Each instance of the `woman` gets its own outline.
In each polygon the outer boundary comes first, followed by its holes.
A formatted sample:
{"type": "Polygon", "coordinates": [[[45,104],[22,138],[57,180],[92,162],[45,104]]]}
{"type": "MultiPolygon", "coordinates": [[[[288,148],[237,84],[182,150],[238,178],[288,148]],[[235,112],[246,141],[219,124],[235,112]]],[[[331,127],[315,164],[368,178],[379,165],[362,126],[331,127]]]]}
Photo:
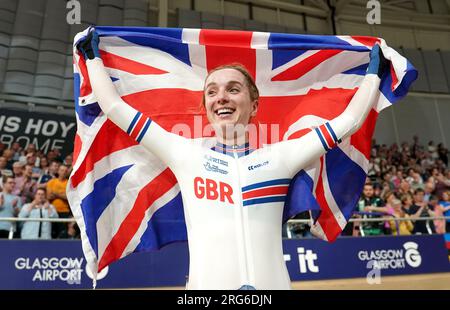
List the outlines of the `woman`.
{"type": "MultiPolygon", "coordinates": [[[[447,191],[442,194],[442,200],[440,201],[439,202],[440,209],[442,213],[443,216],[450,217],[450,191],[447,191]]],[[[446,224],[445,225],[443,228],[443,233],[448,232],[450,232],[450,218],[445,220],[446,224]]]]}
{"type": "Polygon", "coordinates": [[[400,221],[395,219],[402,218],[409,218],[409,215],[404,212],[401,201],[397,199],[395,199],[391,202],[393,210],[392,217],[395,218],[389,221],[389,224],[391,229],[392,235],[411,235],[412,231],[413,231],[414,227],[411,221],[409,220],[404,220],[400,221]]]}
{"type": "Polygon", "coordinates": [[[244,67],[233,65],[224,66],[211,71],[205,81],[203,102],[208,120],[215,130],[217,143],[213,148],[207,147],[201,141],[186,139],[166,131],[154,122],[122,101],[104,68],[98,48],[98,36],[94,30],[78,46],[85,58],[92,89],[102,110],[108,118],[155,155],[165,162],[175,175],[181,190],[186,221],[190,259],[188,289],[290,289],[290,281],[282,251],[281,229],[283,208],[289,182],[294,174],[318,158],[337,143],[359,129],[378,97],[381,76],[387,65],[378,45],[373,48],[367,75],[345,111],[341,115],[298,139],[284,141],[256,150],[250,148],[247,127],[251,118],[257,114],[259,93],[252,78],[244,67]],[[326,141],[322,133],[324,129],[328,132],[326,141]],[[263,193],[270,186],[270,196],[263,193]]]}
{"type": "MultiPolygon", "coordinates": [[[[383,213],[386,215],[385,218],[388,218],[394,214],[394,210],[392,205],[393,201],[398,199],[397,198],[394,192],[390,191],[388,191],[383,197],[385,204],[384,206],[369,206],[365,207],[364,211],[369,212],[374,212],[383,213]]],[[[384,231],[386,234],[390,234],[391,228],[388,222],[384,222],[384,231]]]]}
{"type": "MultiPolygon", "coordinates": [[[[440,204],[437,196],[431,195],[428,202],[429,206],[433,212],[435,217],[440,217],[444,216],[445,208],[440,204]]],[[[433,222],[436,234],[444,234],[446,230],[446,221],[442,219],[434,219],[433,222]]]]}

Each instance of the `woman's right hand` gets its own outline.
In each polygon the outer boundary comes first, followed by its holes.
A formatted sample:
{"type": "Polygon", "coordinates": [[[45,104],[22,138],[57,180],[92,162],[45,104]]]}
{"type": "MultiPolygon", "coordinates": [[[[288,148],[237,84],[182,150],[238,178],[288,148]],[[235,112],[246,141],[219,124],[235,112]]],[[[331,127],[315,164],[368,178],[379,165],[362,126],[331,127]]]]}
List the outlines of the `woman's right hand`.
{"type": "Polygon", "coordinates": [[[367,69],[367,73],[376,74],[377,74],[380,79],[381,79],[384,73],[387,72],[390,67],[390,61],[385,58],[381,48],[380,45],[376,44],[372,47],[372,49],[370,53],[370,60],[369,65],[367,69]]]}
{"type": "Polygon", "coordinates": [[[88,35],[77,44],[77,46],[78,50],[82,53],[85,59],[89,59],[100,58],[99,45],[99,38],[98,34],[95,29],[96,28],[90,28],[89,31],[88,35]]]}

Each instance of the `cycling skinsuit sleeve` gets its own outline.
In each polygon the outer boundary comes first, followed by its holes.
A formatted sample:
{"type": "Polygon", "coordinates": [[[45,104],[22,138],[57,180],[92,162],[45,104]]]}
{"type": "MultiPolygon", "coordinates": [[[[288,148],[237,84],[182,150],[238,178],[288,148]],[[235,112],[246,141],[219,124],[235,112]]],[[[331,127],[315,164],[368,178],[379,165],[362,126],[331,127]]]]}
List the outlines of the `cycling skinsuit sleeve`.
{"type": "Polygon", "coordinates": [[[180,157],[178,154],[182,153],[183,146],[187,143],[186,139],[175,134],[168,132],[153,121],[132,107],[122,100],[108,75],[100,58],[91,59],[86,61],[92,89],[102,110],[110,120],[131,136],[135,140],[162,160],[169,166],[173,166],[180,157]]]}
{"type": "Polygon", "coordinates": [[[300,138],[281,142],[273,146],[278,155],[283,157],[289,170],[295,173],[311,164],[315,160],[324,154],[346,138],[350,136],[360,128],[373,106],[378,100],[379,95],[380,77],[376,74],[367,74],[359,88],[342,114],[314,129],[300,138]]]}

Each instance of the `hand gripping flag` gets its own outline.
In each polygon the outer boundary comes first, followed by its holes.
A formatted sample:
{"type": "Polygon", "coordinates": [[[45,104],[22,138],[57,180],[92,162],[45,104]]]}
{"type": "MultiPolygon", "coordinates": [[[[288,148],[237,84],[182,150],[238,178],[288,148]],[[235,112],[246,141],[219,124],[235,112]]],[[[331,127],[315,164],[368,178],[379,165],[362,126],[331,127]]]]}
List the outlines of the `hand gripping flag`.
{"type": "MultiPolygon", "coordinates": [[[[361,128],[306,169],[299,171],[290,184],[284,212],[284,220],[306,210],[312,211],[312,232],[327,241],[334,241],[345,226],[352,213],[364,185],[370,153],[371,141],[378,113],[405,96],[411,83],[417,78],[417,72],[408,61],[378,37],[304,35],[220,30],[114,27],[96,27],[100,39],[100,52],[107,71],[123,100],[155,121],[165,129],[192,138],[208,136],[203,130],[207,124],[205,112],[201,107],[203,84],[208,71],[220,65],[238,62],[243,64],[254,77],[260,92],[258,117],[253,121],[258,127],[258,147],[285,139],[295,139],[316,128],[327,138],[326,128],[322,124],[340,114],[345,108],[363,80],[369,60],[369,52],[375,43],[379,43],[385,56],[391,63],[390,71],[383,76],[379,99],[361,128]]],[[[85,62],[75,46],[88,32],[84,31],[74,38],[74,81],[77,133],[75,140],[74,165],[68,188],[68,198],[74,215],[81,230],[83,248],[89,267],[94,273],[130,253],[158,249],[171,242],[186,240],[186,231],[180,190],[173,174],[163,163],[110,121],[101,111],[91,90],[85,62]]]]}

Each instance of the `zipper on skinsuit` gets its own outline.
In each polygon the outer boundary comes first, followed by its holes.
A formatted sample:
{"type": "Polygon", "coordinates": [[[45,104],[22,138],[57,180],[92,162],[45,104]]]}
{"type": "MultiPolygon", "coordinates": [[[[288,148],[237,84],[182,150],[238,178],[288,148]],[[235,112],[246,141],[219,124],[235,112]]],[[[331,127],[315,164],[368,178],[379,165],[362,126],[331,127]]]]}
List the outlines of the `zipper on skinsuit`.
{"type": "MultiPolygon", "coordinates": [[[[236,151],[237,145],[233,145],[233,155],[235,164],[235,168],[237,173],[237,183],[239,192],[237,196],[236,210],[235,214],[237,215],[238,220],[238,224],[236,224],[237,238],[241,240],[240,246],[241,244],[240,250],[243,250],[244,264],[244,281],[243,285],[249,285],[254,286],[252,279],[255,279],[250,274],[251,265],[249,252],[248,254],[250,244],[247,242],[248,226],[246,230],[246,226],[249,223],[245,223],[244,216],[244,209],[242,199],[242,189],[240,181],[240,172],[239,165],[238,161],[239,157],[236,151]]],[[[239,263],[242,264],[242,262],[239,263]]]]}

